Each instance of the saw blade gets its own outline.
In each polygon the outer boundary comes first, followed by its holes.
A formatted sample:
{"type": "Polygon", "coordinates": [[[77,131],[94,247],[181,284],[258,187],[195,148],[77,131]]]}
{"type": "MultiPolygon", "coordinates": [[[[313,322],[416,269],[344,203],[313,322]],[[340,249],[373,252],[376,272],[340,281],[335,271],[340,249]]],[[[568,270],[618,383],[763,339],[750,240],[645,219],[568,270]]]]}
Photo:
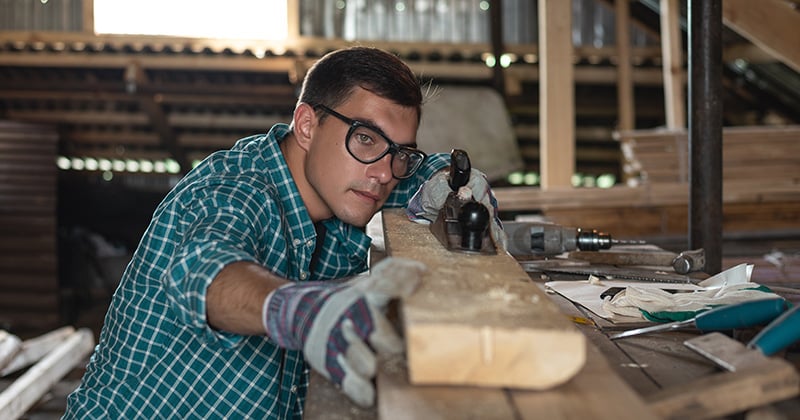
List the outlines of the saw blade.
{"type": "Polygon", "coordinates": [[[567,274],[584,275],[588,276],[591,275],[602,278],[609,279],[620,279],[653,282],[678,283],[694,283],[692,278],[681,274],[631,268],[623,268],[611,266],[598,266],[594,265],[590,267],[582,267],[578,266],[572,267],[565,267],[547,268],[542,270],[544,273],[553,272],[567,274]]]}

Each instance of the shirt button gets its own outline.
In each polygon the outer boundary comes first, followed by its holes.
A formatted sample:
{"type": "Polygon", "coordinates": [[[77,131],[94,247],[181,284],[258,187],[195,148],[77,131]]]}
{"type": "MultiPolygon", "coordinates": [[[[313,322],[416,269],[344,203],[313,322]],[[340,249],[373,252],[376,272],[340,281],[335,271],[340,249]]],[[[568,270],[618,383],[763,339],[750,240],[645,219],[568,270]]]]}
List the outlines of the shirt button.
{"type": "Polygon", "coordinates": [[[296,393],[298,389],[299,388],[295,385],[292,385],[290,389],[291,394],[292,393],[296,393]]]}
{"type": "Polygon", "coordinates": [[[300,279],[306,279],[307,275],[307,273],[305,272],[301,272],[300,275],[300,279]]]}
{"type": "Polygon", "coordinates": [[[313,241],[312,240],[309,240],[306,242],[306,246],[311,247],[313,245],[313,241]]]}
{"type": "Polygon", "coordinates": [[[293,244],[296,246],[300,245],[301,244],[301,240],[296,238],[296,239],[293,240],[293,244]]]}

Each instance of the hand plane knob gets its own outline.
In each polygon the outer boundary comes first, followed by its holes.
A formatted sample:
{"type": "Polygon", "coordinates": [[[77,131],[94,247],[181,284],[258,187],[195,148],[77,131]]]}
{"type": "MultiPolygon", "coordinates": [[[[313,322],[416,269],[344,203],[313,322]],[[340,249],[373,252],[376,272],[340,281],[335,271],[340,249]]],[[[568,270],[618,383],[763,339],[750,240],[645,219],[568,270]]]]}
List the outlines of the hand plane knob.
{"type": "Polygon", "coordinates": [[[471,201],[463,204],[458,215],[458,221],[461,226],[461,247],[465,250],[479,252],[481,251],[485,232],[489,225],[490,219],[489,213],[485,206],[475,201],[471,201]]]}

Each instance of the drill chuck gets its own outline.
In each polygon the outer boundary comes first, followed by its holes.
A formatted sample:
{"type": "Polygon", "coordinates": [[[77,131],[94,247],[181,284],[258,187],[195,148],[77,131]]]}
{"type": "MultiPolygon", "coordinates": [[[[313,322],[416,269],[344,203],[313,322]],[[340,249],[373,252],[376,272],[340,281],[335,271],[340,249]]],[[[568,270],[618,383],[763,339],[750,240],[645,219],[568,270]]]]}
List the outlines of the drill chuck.
{"type": "Polygon", "coordinates": [[[613,241],[610,235],[593,229],[591,230],[583,230],[579,228],[575,230],[577,235],[576,244],[576,249],[583,251],[597,251],[603,249],[608,249],[613,245],[613,241]]]}
{"type": "Polygon", "coordinates": [[[537,255],[550,256],[577,250],[586,251],[596,251],[610,248],[614,245],[621,244],[642,243],[638,241],[622,241],[613,239],[609,234],[593,230],[587,230],[571,227],[567,227],[549,223],[529,222],[504,222],[504,229],[509,237],[508,250],[512,255],[537,255]]]}

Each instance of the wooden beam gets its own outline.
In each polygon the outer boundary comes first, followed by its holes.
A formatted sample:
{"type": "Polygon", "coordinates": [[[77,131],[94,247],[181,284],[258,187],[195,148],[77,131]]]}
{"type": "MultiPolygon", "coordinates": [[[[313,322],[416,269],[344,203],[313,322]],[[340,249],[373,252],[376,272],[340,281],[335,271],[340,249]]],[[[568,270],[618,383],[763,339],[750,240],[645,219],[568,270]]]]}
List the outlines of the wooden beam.
{"type": "Polygon", "coordinates": [[[8,375],[39,361],[75,332],[74,328],[70,326],[66,326],[52,331],[45,334],[22,342],[19,353],[13,359],[13,360],[4,367],[0,366],[0,377],[8,375]]]}
{"type": "Polygon", "coordinates": [[[143,114],[117,111],[68,111],[64,110],[54,111],[8,110],[5,114],[7,118],[15,121],[19,121],[41,123],[59,123],[82,124],[116,124],[126,126],[144,126],[148,124],[147,116],[143,114]]]}
{"type": "Polygon", "coordinates": [[[94,340],[93,333],[88,329],[80,329],[74,333],[58,347],[16,380],[0,394],[0,412],[4,418],[15,419],[22,415],[34,404],[60,379],[74,368],[76,364],[90,354],[94,346],[94,340]]]}
{"type": "Polygon", "coordinates": [[[732,29],[796,71],[800,73],[800,29],[800,14],[789,2],[781,0],[762,0],[758,1],[744,0],[724,0],[722,4],[722,10],[723,22],[732,29]]]}
{"type": "Polygon", "coordinates": [[[412,296],[404,300],[402,308],[410,381],[415,384],[450,384],[533,389],[547,389],[566,382],[582,368],[585,361],[585,338],[558,310],[545,294],[533,284],[517,262],[509,254],[479,255],[452,252],[444,248],[425,226],[410,222],[402,209],[383,212],[386,248],[389,255],[417,260],[426,264],[427,270],[420,287],[412,296]]]}
{"type": "Polygon", "coordinates": [[[540,144],[541,151],[540,164],[543,189],[571,186],[571,181],[575,168],[575,146],[574,131],[575,125],[573,65],[572,59],[573,47],[571,36],[571,1],[553,0],[539,0],[538,5],[540,51],[541,55],[540,70],[540,126],[542,130],[540,144]]]}
{"type": "Polygon", "coordinates": [[[286,0],[287,6],[287,40],[296,40],[301,37],[300,28],[300,0],[286,0]]]}
{"type": "Polygon", "coordinates": [[[149,124],[158,135],[159,139],[159,144],[170,153],[172,158],[179,164],[181,174],[186,174],[192,167],[190,162],[183,148],[179,146],[176,135],[166,115],[162,106],[160,96],[145,92],[140,92],[139,88],[146,88],[149,84],[149,79],[140,65],[136,62],[132,62],[126,67],[124,75],[124,81],[127,92],[138,99],[140,108],[144,111],[148,118],[149,124]]]}
{"type": "Polygon", "coordinates": [[[630,51],[630,0],[615,0],[616,28],[616,43],[618,52],[617,59],[617,69],[618,83],[617,83],[618,126],[620,130],[634,129],[635,125],[634,104],[634,88],[631,74],[632,70],[630,51]]]}
{"type": "Polygon", "coordinates": [[[680,14],[679,7],[679,0],[660,0],[660,7],[663,78],[667,129],[679,129],[686,128],[686,102],[684,92],[685,73],[683,67],[682,38],[679,23],[680,14]]]}
{"type": "Polygon", "coordinates": [[[94,0],[82,0],[82,33],[94,35],[94,0]]]}

